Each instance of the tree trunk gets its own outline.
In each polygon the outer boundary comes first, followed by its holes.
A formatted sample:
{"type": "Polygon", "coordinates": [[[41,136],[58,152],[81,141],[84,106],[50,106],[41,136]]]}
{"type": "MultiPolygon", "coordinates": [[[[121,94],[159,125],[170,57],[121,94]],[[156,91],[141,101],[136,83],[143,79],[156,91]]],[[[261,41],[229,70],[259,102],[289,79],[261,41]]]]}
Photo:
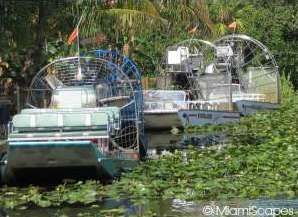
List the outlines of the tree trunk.
{"type": "Polygon", "coordinates": [[[33,64],[32,70],[30,73],[30,77],[29,81],[35,75],[40,68],[44,61],[43,58],[43,53],[42,55],[44,44],[46,37],[47,19],[48,15],[47,11],[49,11],[47,1],[39,1],[38,6],[38,22],[36,28],[36,36],[35,41],[34,52],[32,56],[34,65],[33,64]]]}

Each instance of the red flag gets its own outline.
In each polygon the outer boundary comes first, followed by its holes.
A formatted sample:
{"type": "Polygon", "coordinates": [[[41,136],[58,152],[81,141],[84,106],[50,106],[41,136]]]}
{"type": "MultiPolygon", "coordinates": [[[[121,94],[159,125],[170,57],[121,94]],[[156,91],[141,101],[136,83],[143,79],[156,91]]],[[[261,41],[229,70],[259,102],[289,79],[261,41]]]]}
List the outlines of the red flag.
{"type": "Polygon", "coordinates": [[[77,38],[78,34],[78,28],[75,28],[73,32],[72,32],[68,38],[68,42],[67,40],[68,45],[71,45],[76,38],[77,38]]]}
{"type": "Polygon", "coordinates": [[[237,27],[237,22],[233,21],[235,22],[233,22],[230,24],[228,26],[229,29],[234,31],[234,33],[237,27]]]}
{"type": "Polygon", "coordinates": [[[188,33],[192,34],[196,32],[198,28],[198,26],[195,26],[195,27],[189,30],[188,33]]]}

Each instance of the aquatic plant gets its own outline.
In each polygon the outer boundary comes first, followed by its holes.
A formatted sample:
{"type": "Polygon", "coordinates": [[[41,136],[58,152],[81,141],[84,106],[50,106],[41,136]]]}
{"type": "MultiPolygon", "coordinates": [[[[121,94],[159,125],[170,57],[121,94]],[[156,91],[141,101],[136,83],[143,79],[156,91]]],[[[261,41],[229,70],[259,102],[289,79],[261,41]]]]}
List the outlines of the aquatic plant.
{"type": "Polygon", "coordinates": [[[74,204],[81,204],[88,205],[101,200],[104,195],[104,188],[99,182],[91,181],[84,182],[78,182],[74,184],[62,184],[57,186],[53,189],[48,189],[35,186],[31,186],[27,188],[6,187],[0,188],[0,207],[4,207],[10,209],[18,208],[19,209],[26,209],[33,206],[44,207],[55,207],[67,204],[69,205],[74,204]]]}

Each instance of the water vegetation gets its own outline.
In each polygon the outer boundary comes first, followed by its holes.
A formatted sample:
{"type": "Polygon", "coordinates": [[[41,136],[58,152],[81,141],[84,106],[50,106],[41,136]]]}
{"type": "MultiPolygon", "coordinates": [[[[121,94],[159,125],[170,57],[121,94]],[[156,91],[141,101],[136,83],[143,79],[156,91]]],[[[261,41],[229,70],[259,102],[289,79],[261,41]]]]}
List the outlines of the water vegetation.
{"type": "Polygon", "coordinates": [[[0,189],[0,206],[10,209],[18,208],[19,209],[26,209],[34,206],[41,207],[56,207],[61,206],[67,204],[69,205],[78,204],[88,205],[96,202],[101,200],[104,195],[104,191],[103,186],[99,183],[95,181],[89,181],[85,182],[78,182],[74,184],[62,184],[52,188],[44,188],[36,186],[30,186],[26,188],[7,187],[7,186],[0,189]]]}

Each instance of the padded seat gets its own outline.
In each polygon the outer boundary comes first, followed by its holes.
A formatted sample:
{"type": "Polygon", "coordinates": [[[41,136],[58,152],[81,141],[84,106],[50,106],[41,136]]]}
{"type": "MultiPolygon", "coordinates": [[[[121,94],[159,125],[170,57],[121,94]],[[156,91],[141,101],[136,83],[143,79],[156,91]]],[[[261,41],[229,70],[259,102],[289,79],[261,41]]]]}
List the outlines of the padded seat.
{"type": "Polygon", "coordinates": [[[35,122],[34,117],[36,116],[29,114],[24,115],[22,114],[18,114],[14,116],[12,122],[14,127],[19,128],[31,127],[35,127],[35,122]]]}
{"type": "Polygon", "coordinates": [[[59,127],[63,124],[59,122],[59,114],[55,113],[46,113],[44,114],[34,114],[35,118],[34,116],[35,121],[35,125],[34,127],[40,128],[44,128],[44,127],[48,128],[55,127],[59,127]]]}
{"type": "Polygon", "coordinates": [[[63,130],[79,130],[98,129],[107,130],[111,131],[110,124],[110,117],[108,113],[100,111],[86,113],[82,113],[77,112],[73,113],[67,112],[63,113],[55,111],[56,112],[48,113],[43,112],[41,113],[22,113],[14,116],[12,122],[15,129],[20,132],[48,131],[63,130]]]}
{"type": "Polygon", "coordinates": [[[48,109],[50,108],[42,109],[23,109],[21,112],[21,114],[30,114],[51,113],[49,114],[56,113],[72,113],[70,114],[77,113],[93,113],[98,111],[99,112],[103,112],[108,114],[110,120],[113,124],[115,129],[119,129],[120,127],[120,110],[122,110],[118,107],[112,106],[114,107],[106,107],[86,108],[82,108],[54,109],[48,109]]]}

